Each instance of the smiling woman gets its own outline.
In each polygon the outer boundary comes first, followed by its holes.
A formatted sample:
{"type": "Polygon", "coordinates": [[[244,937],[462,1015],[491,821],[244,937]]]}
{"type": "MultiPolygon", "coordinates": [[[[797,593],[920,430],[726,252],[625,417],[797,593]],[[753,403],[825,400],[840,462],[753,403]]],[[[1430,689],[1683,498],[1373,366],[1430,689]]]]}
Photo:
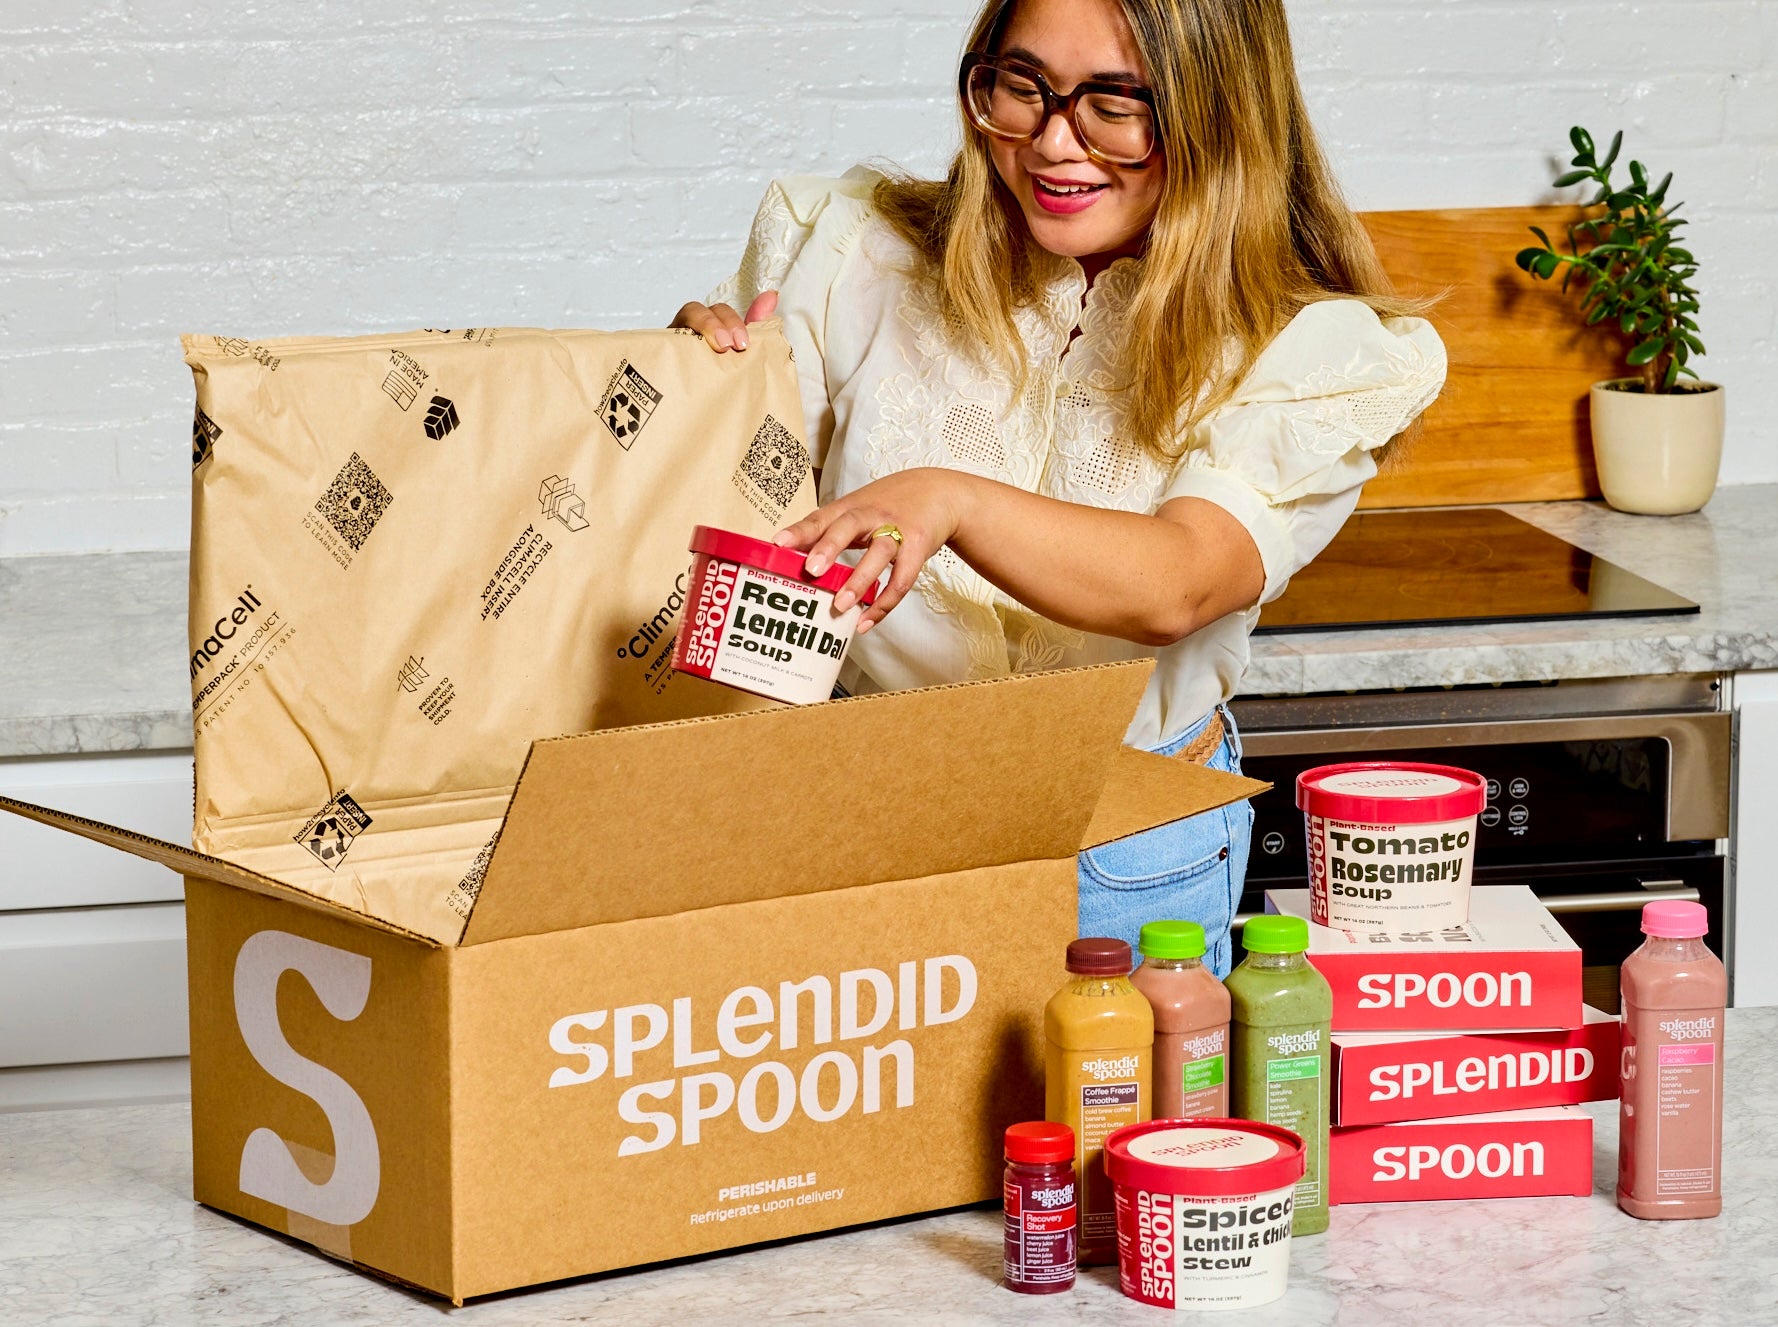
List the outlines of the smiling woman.
{"type": "MultiPolygon", "coordinates": [[[[822,506],[778,535],[819,576],[849,547],[863,552],[834,605],[842,613],[887,570],[883,590],[865,610],[841,683],[851,691],[894,689],[1152,654],[1158,668],[1125,737],[1132,745],[1238,770],[1239,742],[1223,704],[1239,682],[1258,608],[1323,548],[1351,512],[1380,450],[1430,402],[1443,382],[1444,352],[1432,330],[1395,297],[1325,167],[1296,82],[1282,0],[994,0],[971,27],[957,81],[965,141],[944,180],[886,177],[857,167],[841,179],[785,179],[769,187],[735,278],[676,317],[720,352],[746,350],[746,323],[778,312],[794,349],[822,506]]],[[[1242,803],[1086,853],[1080,867],[1081,932],[1134,940],[1142,922],[1169,916],[1204,925],[1209,966],[1227,971],[1229,919],[1244,876],[1251,813],[1242,803]]]]}

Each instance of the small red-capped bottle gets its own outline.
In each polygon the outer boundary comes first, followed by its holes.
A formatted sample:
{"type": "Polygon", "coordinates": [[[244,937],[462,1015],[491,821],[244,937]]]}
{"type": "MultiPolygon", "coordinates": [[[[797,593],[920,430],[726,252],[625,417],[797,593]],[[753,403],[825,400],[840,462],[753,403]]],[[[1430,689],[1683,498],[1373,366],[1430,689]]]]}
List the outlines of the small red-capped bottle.
{"type": "Polygon", "coordinates": [[[1076,1278],[1076,1178],[1074,1169],[1075,1137],[1069,1125],[1050,1122],[1027,1122],[1008,1127],[1005,1137],[1004,1213],[1004,1283],[1009,1290],[1034,1294],[1056,1293],[1070,1289],[1076,1278]]]}

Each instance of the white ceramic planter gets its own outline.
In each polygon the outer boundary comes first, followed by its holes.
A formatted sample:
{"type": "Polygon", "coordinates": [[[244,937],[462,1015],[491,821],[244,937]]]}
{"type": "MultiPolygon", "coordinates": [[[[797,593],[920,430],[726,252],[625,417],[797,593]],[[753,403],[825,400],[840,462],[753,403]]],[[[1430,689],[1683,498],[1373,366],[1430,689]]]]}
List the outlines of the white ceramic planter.
{"type": "Polygon", "coordinates": [[[1601,488],[1608,504],[1621,511],[1642,514],[1670,515],[1696,511],[1708,501],[1716,486],[1724,432],[1724,390],[1717,384],[1694,384],[1692,389],[1667,395],[1619,390],[1619,384],[1640,384],[1640,379],[1617,379],[1592,385],[1590,403],[1593,446],[1601,488]]]}

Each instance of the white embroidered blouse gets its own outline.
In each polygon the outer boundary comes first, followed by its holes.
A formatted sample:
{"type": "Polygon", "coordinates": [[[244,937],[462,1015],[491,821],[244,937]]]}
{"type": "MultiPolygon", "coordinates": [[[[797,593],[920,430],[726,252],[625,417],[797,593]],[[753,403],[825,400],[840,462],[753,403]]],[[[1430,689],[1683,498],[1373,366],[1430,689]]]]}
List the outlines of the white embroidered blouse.
{"type": "MultiPolygon", "coordinates": [[[[1161,462],[1124,435],[1121,404],[1111,390],[1140,259],[1118,259],[1088,288],[1079,263],[1058,257],[1041,303],[1016,314],[1031,366],[1027,389],[1015,398],[1009,376],[951,348],[934,290],[906,275],[913,255],[869,204],[876,173],[856,167],[840,179],[792,178],[773,183],[759,207],[739,271],[708,298],[744,310],[759,292],[773,289],[799,372],[806,425],[823,503],[902,468],[937,466],[967,471],[1053,498],[1145,514],[1182,495],[1209,500],[1232,514],[1250,533],[1263,561],[1266,602],[1325,546],[1355,508],[1361,485],[1377,472],[1371,453],[1408,425],[1436,397],[1445,376],[1444,346],[1425,320],[1380,319],[1358,300],[1333,299],[1304,309],[1269,345],[1231,399],[1196,427],[1180,460],[1161,462]]],[[[1233,693],[1249,658],[1248,638],[1259,608],[1236,612],[1161,650],[1064,627],[1031,611],[978,575],[947,547],[929,562],[909,596],[851,650],[844,679],[853,691],[889,690],[1154,655],[1158,664],[1125,741],[1151,748],[1172,739],[1233,693]]]]}

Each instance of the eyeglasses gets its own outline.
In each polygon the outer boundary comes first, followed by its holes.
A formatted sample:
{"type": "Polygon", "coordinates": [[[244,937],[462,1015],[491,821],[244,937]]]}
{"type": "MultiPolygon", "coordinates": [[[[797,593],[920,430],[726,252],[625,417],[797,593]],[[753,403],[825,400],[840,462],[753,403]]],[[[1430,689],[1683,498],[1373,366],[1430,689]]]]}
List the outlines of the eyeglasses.
{"type": "Polygon", "coordinates": [[[959,84],[963,107],[971,123],[984,133],[1006,142],[1033,142],[1043,131],[1052,115],[1060,113],[1089,157],[1103,164],[1134,166],[1145,162],[1157,151],[1154,92],[1138,85],[1106,82],[1081,82],[1065,97],[1054,92],[1041,73],[1021,63],[982,54],[970,54],[962,61],[959,84]]]}

